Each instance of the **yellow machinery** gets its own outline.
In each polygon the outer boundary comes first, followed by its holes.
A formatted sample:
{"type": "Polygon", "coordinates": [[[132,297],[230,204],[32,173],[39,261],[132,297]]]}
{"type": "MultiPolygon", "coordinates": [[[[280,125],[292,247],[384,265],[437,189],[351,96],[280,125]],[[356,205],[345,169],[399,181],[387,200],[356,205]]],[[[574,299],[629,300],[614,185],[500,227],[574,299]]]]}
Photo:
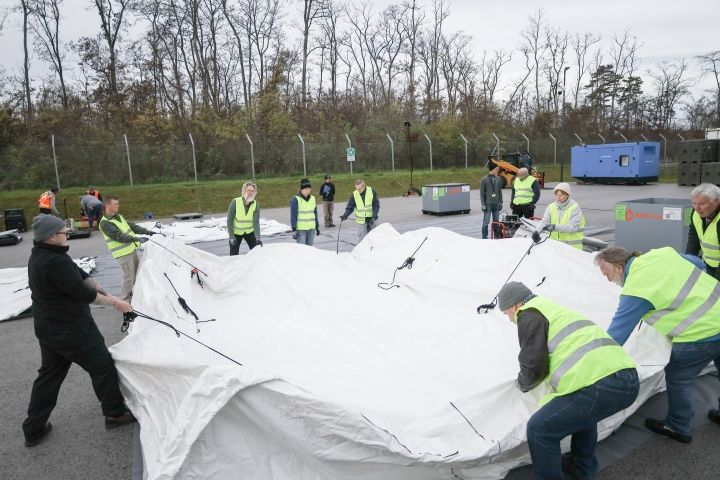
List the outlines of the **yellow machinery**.
{"type": "Polygon", "coordinates": [[[519,169],[524,167],[528,168],[530,174],[538,180],[540,188],[544,188],[544,172],[539,172],[536,167],[532,167],[529,153],[509,153],[501,155],[489,155],[488,160],[500,167],[499,175],[503,180],[503,187],[508,187],[512,186],[519,169]],[[525,164],[521,165],[521,156],[526,156],[525,164]],[[525,166],[529,164],[529,168],[525,166]]]}

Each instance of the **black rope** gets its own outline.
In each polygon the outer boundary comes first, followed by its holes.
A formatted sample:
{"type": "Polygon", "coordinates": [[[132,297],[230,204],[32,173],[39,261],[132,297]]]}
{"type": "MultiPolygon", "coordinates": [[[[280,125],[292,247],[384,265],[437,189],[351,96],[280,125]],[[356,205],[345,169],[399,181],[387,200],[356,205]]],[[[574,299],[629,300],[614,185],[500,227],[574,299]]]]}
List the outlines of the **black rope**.
{"type": "MultiPolygon", "coordinates": [[[[526,256],[530,254],[531,251],[535,246],[545,242],[548,237],[539,242],[532,241],[532,243],[528,249],[518,263],[509,276],[503,284],[505,286],[522,262],[526,256]]],[[[494,298],[490,304],[484,304],[477,307],[477,313],[480,314],[482,309],[486,309],[484,313],[487,313],[490,309],[494,309],[497,304],[498,293],[494,298]]],[[[545,277],[542,281],[544,282],[545,277]]]]}
{"type": "Polygon", "coordinates": [[[135,310],[131,312],[127,312],[123,314],[123,323],[121,329],[122,332],[126,332],[129,327],[129,323],[134,321],[138,317],[145,318],[156,322],[166,326],[173,330],[178,337],[183,336],[203,346],[238,365],[243,366],[241,363],[190,336],[178,330],[172,325],[166,322],[153,318],[138,311],[135,310]]]}
{"type": "Polygon", "coordinates": [[[192,273],[191,276],[192,276],[197,273],[201,273],[207,277],[209,275],[203,271],[196,267],[192,264],[169,249],[163,245],[151,239],[148,240],[148,241],[157,245],[161,247],[181,260],[192,267],[193,267],[192,273]]]}
{"type": "Polygon", "coordinates": [[[451,401],[450,403],[455,409],[462,416],[475,432],[478,436],[479,436],[484,440],[486,440],[483,435],[481,435],[467,418],[451,401]]]}
{"type": "Polygon", "coordinates": [[[425,238],[420,245],[411,256],[406,259],[403,264],[395,269],[391,283],[384,282],[378,283],[378,287],[384,290],[389,290],[394,287],[400,288],[400,285],[395,285],[395,277],[398,271],[407,268],[408,270],[412,269],[413,263],[415,260],[414,256],[424,244],[428,237],[425,238]],[[383,285],[388,285],[388,287],[384,287],[383,285]]]}
{"type": "Polygon", "coordinates": [[[186,313],[188,313],[195,317],[196,321],[200,320],[199,319],[195,312],[189,307],[185,299],[180,296],[177,290],[174,286],[174,285],[165,272],[164,275],[172,287],[178,297],[178,301],[186,313]]]}

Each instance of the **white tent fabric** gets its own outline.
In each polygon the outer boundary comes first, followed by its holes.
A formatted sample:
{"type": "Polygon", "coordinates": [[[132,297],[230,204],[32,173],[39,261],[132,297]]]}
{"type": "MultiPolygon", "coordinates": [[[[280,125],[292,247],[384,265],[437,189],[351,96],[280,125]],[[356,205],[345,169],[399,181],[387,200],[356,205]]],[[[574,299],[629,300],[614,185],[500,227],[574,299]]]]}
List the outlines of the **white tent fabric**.
{"type": "MultiPolygon", "coordinates": [[[[516,387],[518,344],[516,327],[497,308],[478,316],[476,306],[490,302],[530,245],[529,239],[475,240],[435,227],[399,234],[387,223],[376,228],[350,253],[337,254],[291,243],[267,245],[244,256],[220,258],[166,238],[163,245],[207,274],[202,288],[188,274],[189,267],[159,245],[149,244],[134,291],[133,306],[140,312],[170,324],[215,352],[163,325],[140,317],[132,323],[129,336],[111,348],[128,405],[139,419],[146,479],[250,478],[255,479],[500,479],[513,467],[529,462],[525,426],[546,391],[545,384],[524,395],[516,387]],[[380,289],[378,282],[390,282],[396,269],[426,238],[411,268],[398,271],[394,279],[399,288],[380,289]],[[182,310],[166,274],[198,318],[215,322],[198,323],[182,310]]],[[[609,283],[592,263],[592,255],[556,242],[545,242],[532,249],[512,278],[607,327],[617,306],[619,287],[609,283]]],[[[637,361],[642,387],[637,404],[598,425],[601,439],[607,436],[648,397],[664,388],[662,369],[669,357],[670,343],[651,327],[635,332],[625,347],[637,361]]]]}
{"type": "MultiPolygon", "coordinates": [[[[188,244],[228,239],[226,218],[213,218],[215,217],[194,222],[174,222],[165,226],[159,222],[146,222],[138,223],[139,226],[156,231],[161,232],[167,236],[188,244]],[[156,226],[160,224],[160,229],[156,226]]],[[[270,236],[292,231],[288,225],[272,220],[260,218],[260,232],[261,236],[270,236]]]]}
{"type": "MultiPolygon", "coordinates": [[[[30,308],[32,304],[31,296],[31,292],[28,285],[28,270],[26,266],[19,268],[10,268],[0,269],[0,297],[2,301],[0,304],[0,321],[11,319],[21,314],[30,308]]],[[[84,257],[80,259],[72,259],[87,273],[91,273],[96,268],[94,257],[84,257]]]]}

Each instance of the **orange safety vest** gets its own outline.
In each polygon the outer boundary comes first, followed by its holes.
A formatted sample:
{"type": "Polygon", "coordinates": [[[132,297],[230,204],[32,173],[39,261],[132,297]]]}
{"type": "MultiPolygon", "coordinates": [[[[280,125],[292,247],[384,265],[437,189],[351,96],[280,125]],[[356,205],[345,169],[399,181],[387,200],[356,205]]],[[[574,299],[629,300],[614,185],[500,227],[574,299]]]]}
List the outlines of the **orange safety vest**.
{"type": "Polygon", "coordinates": [[[96,199],[99,199],[99,192],[96,190],[94,190],[91,194],[91,192],[89,189],[86,193],[89,195],[93,195],[96,199]]]}
{"type": "Polygon", "coordinates": [[[47,191],[43,193],[39,199],[39,208],[47,209],[51,209],[52,207],[51,198],[55,195],[50,192],[48,191],[47,191]]]}

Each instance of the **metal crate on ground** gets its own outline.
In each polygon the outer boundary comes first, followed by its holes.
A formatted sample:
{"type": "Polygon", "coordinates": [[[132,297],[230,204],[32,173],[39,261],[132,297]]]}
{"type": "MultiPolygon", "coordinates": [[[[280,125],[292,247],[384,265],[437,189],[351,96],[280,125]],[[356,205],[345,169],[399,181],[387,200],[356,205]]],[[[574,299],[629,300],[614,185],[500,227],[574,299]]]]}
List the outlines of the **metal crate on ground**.
{"type": "Polygon", "coordinates": [[[448,183],[444,184],[433,184],[423,185],[422,190],[422,210],[423,214],[447,215],[463,213],[468,214],[470,211],[470,185],[466,183],[448,183]]]}
{"type": "Polygon", "coordinates": [[[645,198],[634,200],[616,202],[615,233],[615,245],[632,251],[636,250],[645,253],[651,249],[670,246],[680,253],[685,253],[693,208],[691,199],[653,198],[645,198]]]}

